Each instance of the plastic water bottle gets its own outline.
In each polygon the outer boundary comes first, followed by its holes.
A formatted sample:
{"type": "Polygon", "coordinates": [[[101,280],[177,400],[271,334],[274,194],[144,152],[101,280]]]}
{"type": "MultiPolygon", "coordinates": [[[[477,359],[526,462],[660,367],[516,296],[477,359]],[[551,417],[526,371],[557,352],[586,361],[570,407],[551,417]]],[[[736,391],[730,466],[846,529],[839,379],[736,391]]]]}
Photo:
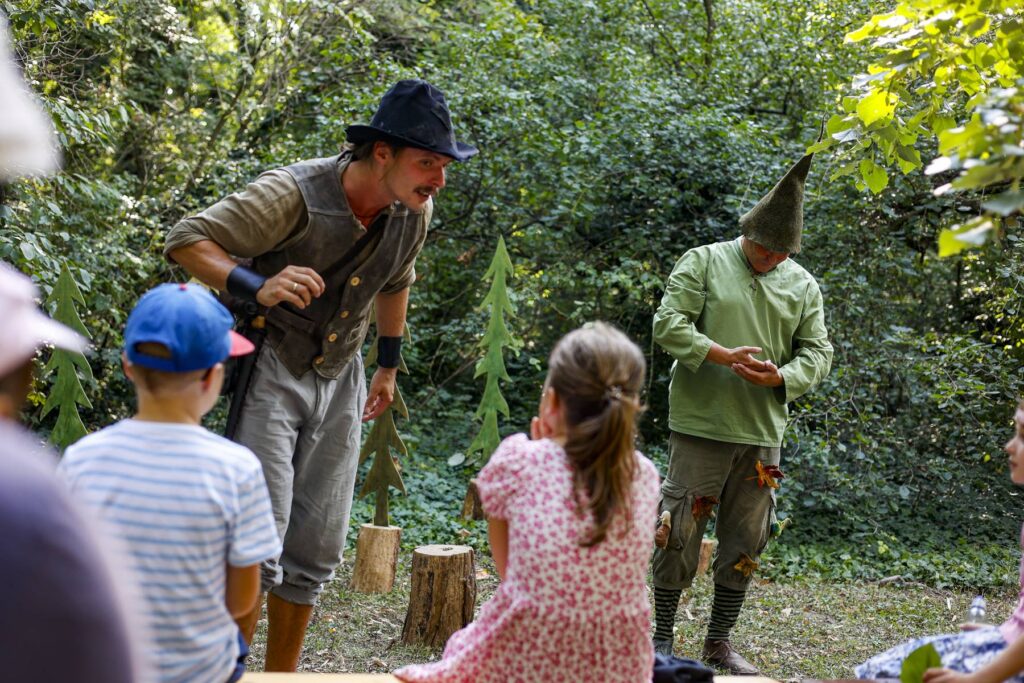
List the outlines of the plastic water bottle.
{"type": "Polygon", "coordinates": [[[986,615],[986,603],[985,598],[981,595],[977,595],[972,601],[967,613],[967,623],[983,623],[986,615]]]}

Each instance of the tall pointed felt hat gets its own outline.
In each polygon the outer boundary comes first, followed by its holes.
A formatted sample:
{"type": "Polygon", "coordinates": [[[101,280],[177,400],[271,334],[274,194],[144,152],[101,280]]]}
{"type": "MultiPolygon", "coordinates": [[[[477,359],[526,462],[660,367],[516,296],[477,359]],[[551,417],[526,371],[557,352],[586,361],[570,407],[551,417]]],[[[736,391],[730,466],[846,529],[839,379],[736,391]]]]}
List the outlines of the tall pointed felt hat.
{"type": "Polygon", "coordinates": [[[800,251],[801,237],[803,222],[803,198],[805,182],[811,163],[813,154],[808,154],[790,168],[783,178],[749,211],[740,218],[739,223],[743,235],[764,247],[773,251],[795,253],[800,251]]]}

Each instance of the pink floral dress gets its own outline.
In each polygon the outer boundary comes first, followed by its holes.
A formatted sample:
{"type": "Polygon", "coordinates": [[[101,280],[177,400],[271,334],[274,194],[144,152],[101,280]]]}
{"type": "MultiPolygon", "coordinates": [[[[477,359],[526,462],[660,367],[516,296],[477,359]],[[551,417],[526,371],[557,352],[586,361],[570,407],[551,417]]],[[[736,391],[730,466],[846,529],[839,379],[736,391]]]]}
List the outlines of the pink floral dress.
{"type": "Polygon", "coordinates": [[[637,474],[632,487],[631,524],[622,514],[612,521],[606,540],[588,549],[577,544],[589,527],[588,520],[577,517],[572,489],[572,471],[563,448],[548,439],[532,441],[521,433],[505,439],[476,479],[484,509],[488,516],[509,521],[509,555],[505,579],[472,624],[452,635],[439,662],[403,667],[394,675],[409,682],[515,682],[574,681],[630,683],[650,682],[653,666],[646,576],[653,545],[659,491],[657,470],[647,458],[636,452],[637,474]]]}

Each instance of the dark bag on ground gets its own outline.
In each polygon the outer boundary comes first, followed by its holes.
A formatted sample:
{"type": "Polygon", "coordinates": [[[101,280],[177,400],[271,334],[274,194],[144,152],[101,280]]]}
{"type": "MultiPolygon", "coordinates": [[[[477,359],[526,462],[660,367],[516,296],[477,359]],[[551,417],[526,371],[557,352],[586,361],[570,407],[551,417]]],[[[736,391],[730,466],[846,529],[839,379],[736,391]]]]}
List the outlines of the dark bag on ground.
{"type": "Polygon", "coordinates": [[[695,660],[668,655],[655,654],[653,677],[653,683],[695,683],[712,682],[714,675],[714,671],[700,662],[695,660]]]}

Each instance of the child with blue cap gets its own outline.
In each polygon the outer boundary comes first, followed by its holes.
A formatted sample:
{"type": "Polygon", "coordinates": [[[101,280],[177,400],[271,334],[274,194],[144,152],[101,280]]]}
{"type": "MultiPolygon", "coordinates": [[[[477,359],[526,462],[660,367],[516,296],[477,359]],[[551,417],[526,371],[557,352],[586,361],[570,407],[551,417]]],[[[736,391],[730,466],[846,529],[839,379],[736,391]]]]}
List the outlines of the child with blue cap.
{"type": "Polygon", "coordinates": [[[205,288],[192,284],[163,284],[146,293],[129,316],[125,331],[124,368],[137,393],[137,414],[86,437],[67,449],[60,468],[75,494],[91,507],[122,547],[123,559],[135,578],[150,632],[152,660],[161,680],[221,683],[240,679],[248,649],[234,620],[251,610],[258,596],[260,562],[279,554],[281,548],[260,463],[249,449],[209,432],[199,424],[218,399],[227,358],[253,352],[252,344],[232,330],[232,316],[205,288]]]}

